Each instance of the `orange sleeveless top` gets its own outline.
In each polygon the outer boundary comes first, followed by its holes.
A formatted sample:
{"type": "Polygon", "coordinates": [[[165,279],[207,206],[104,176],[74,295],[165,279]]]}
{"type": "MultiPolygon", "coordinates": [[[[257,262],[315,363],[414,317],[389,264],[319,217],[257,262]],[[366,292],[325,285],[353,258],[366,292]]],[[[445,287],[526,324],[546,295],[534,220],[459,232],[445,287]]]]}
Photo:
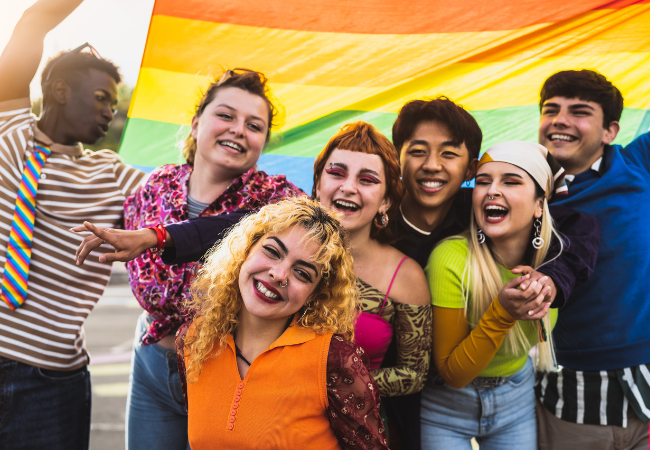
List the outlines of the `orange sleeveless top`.
{"type": "Polygon", "coordinates": [[[197,380],[187,384],[188,410],[188,435],[192,450],[215,449],[285,449],[316,450],[341,449],[331,427],[327,412],[328,403],[326,385],[326,373],[328,353],[332,334],[317,335],[313,330],[300,326],[289,328],[266,350],[253,361],[242,381],[238,371],[233,337],[228,335],[228,345],[220,354],[207,359],[197,380]]]}

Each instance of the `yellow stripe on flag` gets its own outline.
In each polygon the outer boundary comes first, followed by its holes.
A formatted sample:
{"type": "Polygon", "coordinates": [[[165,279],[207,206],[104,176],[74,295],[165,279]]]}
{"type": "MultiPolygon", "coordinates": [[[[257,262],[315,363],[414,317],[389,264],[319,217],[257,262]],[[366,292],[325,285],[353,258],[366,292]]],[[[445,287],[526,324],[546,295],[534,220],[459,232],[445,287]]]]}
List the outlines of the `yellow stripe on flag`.
{"type": "MultiPolygon", "coordinates": [[[[526,60],[516,64],[506,62],[486,64],[478,63],[458,63],[386,92],[380,88],[357,88],[293,85],[272,82],[273,92],[286,110],[287,118],[282,128],[286,130],[319,118],[332,111],[347,109],[396,113],[407,100],[446,95],[471,110],[486,110],[514,106],[523,106],[537,103],[540,87],[544,80],[559,67],[566,68],[587,68],[596,70],[621,80],[617,85],[626,99],[626,107],[645,109],[650,105],[650,83],[638,83],[636,79],[624,76],[636,67],[643,66],[650,67],[650,52],[644,53],[620,53],[605,59],[592,55],[581,57],[561,57],[538,60],[526,60]]],[[[208,76],[201,77],[180,73],[144,68],[140,72],[137,101],[128,114],[132,117],[171,123],[189,125],[201,89],[206,87],[212,78],[208,76]],[[174,86],[183,86],[182,91],[174,86]]]]}
{"type": "MultiPolygon", "coordinates": [[[[145,68],[140,71],[137,94],[138,99],[129,112],[129,117],[145,119],[190,126],[194,107],[200,97],[199,92],[208,86],[213,77],[209,76],[195,76],[182,73],[145,68]],[[178,90],[177,86],[184,86],[178,90]]],[[[271,83],[272,91],[286,111],[287,118],[282,129],[287,129],[310,121],[322,116],[324,112],[344,108],[349,104],[380,92],[382,88],[361,88],[296,85],[288,85],[280,83],[271,83]]]]}
{"type": "Polygon", "coordinates": [[[274,83],[356,87],[389,86],[421,71],[472,56],[484,50],[500,45],[544,27],[537,25],[517,30],[478,32],[401,35],[386,34],[378,35],[297,31],[215,23],[161,16],[154,16],[143,61],[143,67],[186,73],[200,76],[220,72],[222,68],[246,67],[261,71],[274,83]]]}

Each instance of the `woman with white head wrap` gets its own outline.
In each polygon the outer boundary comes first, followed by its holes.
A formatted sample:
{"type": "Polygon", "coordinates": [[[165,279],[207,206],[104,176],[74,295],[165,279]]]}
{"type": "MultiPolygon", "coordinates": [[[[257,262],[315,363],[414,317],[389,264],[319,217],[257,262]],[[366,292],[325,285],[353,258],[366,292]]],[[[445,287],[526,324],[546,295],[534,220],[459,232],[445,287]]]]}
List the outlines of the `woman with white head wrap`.
{"type": "Polygon", "coordinates": [[[525,142],[505,142],[489,148],[479,161],[472,201],[473,205],[470,229],[466,234],[445,240],[433,251],[426,269],[434,307],[434,361],[436,369],[423,393],[421,415],[423,448],[470,448],[470,439],[475,436],[482,449],[537,449],[533,364],[528,355],[533,347],[538,346],[537,369],[548,370],[554,366],[550,329],[556,318],[556,309],[549,314],[549,304],[543,300],[550,287],[545,285],[546,277],[530,282],[527,275],[518,276],[511,271],[515,266],[526,265],[535,268],[540,266],[547,254],[553,237],[558,238],[548,208],[550,198],[567,190],[562,186],[563,170],[542,145],[525,142]]]}

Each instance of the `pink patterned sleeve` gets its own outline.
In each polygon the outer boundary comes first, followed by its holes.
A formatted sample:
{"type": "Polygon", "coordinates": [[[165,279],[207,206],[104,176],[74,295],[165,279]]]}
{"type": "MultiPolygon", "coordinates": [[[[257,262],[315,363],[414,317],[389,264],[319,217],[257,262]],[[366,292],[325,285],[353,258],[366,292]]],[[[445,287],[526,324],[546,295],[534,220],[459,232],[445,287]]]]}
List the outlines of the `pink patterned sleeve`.
{"type": "Polygon", "coordinates": [[[328,413],[331,426],[343,450],[352,449],[388,449],[385,430],[379,412],[380,397],[377,385],[371,376],[367,368],[368,360],[361,348],[338,335],[333,335],[331,342],[328,356],[327,369],[327,388],[329,404],[328,413]]]}
{"type": "Polygon", "coordinates": [[[287,181],[285,176],[284,183],[281,184],[280,189],[281,194],[284,198],[298,196],[306,195],[304,191],[303,191],[288,180],[287,181]]]}

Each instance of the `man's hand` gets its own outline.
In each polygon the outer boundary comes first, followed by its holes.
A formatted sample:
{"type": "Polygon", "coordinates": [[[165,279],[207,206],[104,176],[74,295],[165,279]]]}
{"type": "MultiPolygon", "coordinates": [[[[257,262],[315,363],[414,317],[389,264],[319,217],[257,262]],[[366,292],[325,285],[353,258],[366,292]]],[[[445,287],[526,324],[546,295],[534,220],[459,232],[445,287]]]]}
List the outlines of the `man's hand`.
{"type": "Polygon", "coordinates": [[[552,292],[552,288],[546,284],[550,281],[549,277],[543,275],[534,279],[530,273],[526,273],[508,282],[499,293],[498,300],[507,312],[516,320],[538,320],[544,317],[548,312],[550,306],[550,302],[546,301],[548,295],[552,292]]]}
{"type": "Polygon", "coordinates": [[[84,222],[83,226],[72,228],[71,231],[78,232],[90,231],[93,234],[85,238],[77,249],[75,256],[76,265],[82,265],[89,253],[105,243],[110,244],[115,249],[115,253],[111,254],[103,254],[99,256],[99,262],[110,262],[119,261],[126,262],[134,259],[145,251],[150,248],[156,247],[157,243],[157,236],[155,231],[149,229],[145,229],[129,231],[105,228],[99,228],[89,222],[84,222]]]}

